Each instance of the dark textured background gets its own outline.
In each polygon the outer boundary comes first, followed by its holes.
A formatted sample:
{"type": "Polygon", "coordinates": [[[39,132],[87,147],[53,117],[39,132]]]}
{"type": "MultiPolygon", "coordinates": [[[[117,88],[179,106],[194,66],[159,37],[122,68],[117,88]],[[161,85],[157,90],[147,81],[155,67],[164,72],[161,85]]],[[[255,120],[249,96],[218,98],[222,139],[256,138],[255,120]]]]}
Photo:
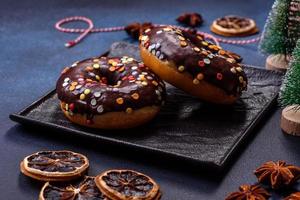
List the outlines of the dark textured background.
{"type": "MultiPolygon", "coordinates": [[[[254,17],[261,30],[272,3],[272,0],[254,0],[250,1],[232,0],[221,1],[216,0],[184,1],[145,1],[139,0],[133,1],[127,0],[120,1],[62,0],[45,1],[37,0],[18,1],[14,0],[0,0],[0,48],[1,67],[0,76],[2,85],[0,92],[2,99],[0,106],[0,181],[1,199],[9,200],[36,199],[41,185],[19,174],[19,161],[26,155],[42,149],[67,149],[77,151],[87,155],[91,161],[90,175],[92,175],[109,168],[129,168],[141,171],[151,176],[160,183],[163,191],[163,199],[177,199],[181,200],[204,199],[220,200],[224,198],[228,192],[235,190],[241,183],[254,183],[256,179],[251,172],[264,161],[283,159],[289,162],[300,165],[300,139],[283,135],[279,127],[280,109],[274,109],[268,116],[267,120],[262,121],[245,146],[245,150],[236,155],[235,161],[231,163],[231,167],[221,176],[201,173],[202,169],[198,167],[169,161],[158,156],[152,156],[135,151],[129,151],[76,138],[70,139],[48,131],[26,128],[16,124],[8,119],[9,113],[16,112],[36,99],[54,86],[58,75],[63,66],[67,65],[73,61],[100,54],[108,48],[112,42],[121,40],[130,41],[124,32],[97,34],[91,35],[81,44],[71,49],[66,49],[63,45],[65,41],[72,39],[77,35],[64,34],[54,30],[53,26],[55,22],[63,17],[74,15],[84,15],[92,18],[97,26],[110,26],[127,24],[133,21],[143,21],[150,20],[156,23],[175,23],[176,16],[183,11],[198,11],[204,16],[205,23],[201,30],[208,31],[210,22],[215,18],[224,14],[236,14],[254,17]]],[[[242,55],[245,59],[245,63],[263,66],[264,62],[264,57],[258,54],[255,45],[241,46],[223,45],[242,55]]],[[[277,194],[275,199],[280,199],[277,194]]]]}

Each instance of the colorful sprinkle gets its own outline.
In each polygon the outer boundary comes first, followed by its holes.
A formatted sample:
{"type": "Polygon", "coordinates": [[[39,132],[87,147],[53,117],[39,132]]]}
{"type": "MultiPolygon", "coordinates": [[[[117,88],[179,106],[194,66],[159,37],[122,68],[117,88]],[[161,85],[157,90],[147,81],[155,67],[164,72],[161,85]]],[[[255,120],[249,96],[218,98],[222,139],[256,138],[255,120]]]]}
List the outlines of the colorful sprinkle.
{"type": "Polygon", "coordinates": [[[150,52],[154,55],[156,54],[156,50],[154,49],[150,52]]]}
{"type": "Polygon", "coordinates": [[[155,45],[155,49],[159,49],[161,46],[161,44],[160,43],[156,43],[155,45]]]}
{"type": "Polygon", "coordinates": [[[71,85],[73,86],[75,86],[79,83],[77,82],[72,82],[71,85]]]}
{"type": "Polygon", "coordinates": [[[158,84],[154,79],[152,82],[153,85],[158,86],[158,84]]]}
{"type": "Polygon", "coordinates": [[[236,69],[238,72],[242,72],[244,70],[240,67],[236,67],[236,69]]]}
{"type": "Polygon", "coordinates": [[[61,73],[63,74],[67,72],[70,68],[69,67],[65,67],[61,73]]]}
{"type": "Polygon", "coordinates": [[[244,81],[243,77],[241,76],[239,76],[239,79],[240,83],[243,83],[244,81]]]}
{"type": "Polygon", "coordinates": [[[104,105],[99,105],[97,108],[97,112],[100,113],[102,113],[104,111],[103,106],[104,105]]]}
{"type": "Polygon", "coordinates": [[[162,29],[167,32],[168,32],[172,30],[171,28],[167,27],[162,29]]]}
{"type": "Polygon", "coordinates": [[[162,53],[158,58],[161,60],[165,59],[164,58],[164,55],[162,53]]]}
{"type": "Polygon", "coordinates": [[[111,71],[112,72],[116,70],[116,68],[114,66],[110,66],[112,67],[109,67],[109,71],[111,71]]]}
{"type": "Polygon", "coordinates": [[[208,48],[213,49],[214,49],[214,45],[209,45],[208,48]]]}
{"type": "Polygon", "coordinates": [[[196,85],[200,83],[198,79],[194,79],[193,81],[194,82],[192,83],[196,85]]]}
{"type": "Polygon", "coordinates": [[[124,102],[123,98],[119,97],[121,98],[117,98],[116,101],[117,103],[121,105],[121,104],[125,103],[124,102]]]}
{"type": "Polygon", "coordinates": [[[148,36],[146,35],[144,35],[140,37],[140,40],[144,41],[148,39],[148,36]]]}
{"type": "Polygon", "coordinates": [[[81,94],[80,96],[80,100],[84,100],[85,98],[85,94],[81,94]]]}
{"type": "Polygon", "coordinates": [[[203,60],[205,64],[210,64],[211,60],[210,62],[210,59],[206,58],[203,60]]]}
{"type": "Polygon", "coordinates": [[[225,51],[221,49],[221,51],[220,49],[218,53],[221,55],[225,55],[226,52],[225,51]]]}
{"type": "Polygon", "coordinates": [[[124,65],[123,67],[122,67],[117,71],[121,72],[125,70],[125,69],[124,65]]]}
{"type": "Polygon", "coordinates": [[[183,72],[185,69],[186,68],[182,65],[178,67],[178,71],[183,72]]]}
{"type": "Polygon", "coordinates": [[[182,47],[186,47],[187,46],[187,42],[183,41],[180,41],[181,48],[182,47]]]}
{"type": "Polygon", "coordinates": [[[77,84],[76,89],[80,89],[82,86],[83,85],[78,85],[77,84]]]}
{"type": "Polygon", "coordinates": [[[207,54],[208,58],[212,59],[214,56],[213,54],[209,54],[208,56],[207,54]]]}
{"type": "Polygon", "coordinates": [[[199,40],[203,40],[203,38],[201,36],[197,35],[197,37],[199,40]]]}
{"type": "Polygon", "coordinates": [[[203,50],[201,53],[206,56],[209,54],[206,50],[203,50]]]}
{"type": "Polygon", "coordinates": [[[153,44],[148,47],[148,51],[150,51],[150,52],[155,48],[155,44],[153,44]]]}
{"type": "Polygon", "coordinates": [[[90,89],[85,89],[84,92],[85,95],[89,94],[91,92],[90,89]]]}
{"type": "Polygon", "coordinates": [[[133,109],[129,107],[129,108],[126,109],[126,113],[131,114],[133,111],[133,109]]]}
{"type": "Polygon", "coordinates": [[[223,75],[221,73],[217,73],[216,77],[218,80],[222,80],[223,79],[223,75]]]}
{"type": "Polygon", "coordinates": [[[144,75],[142,73],[140,76],[139,74],[139,79],[137,80],[145,81],[146,79],[144,75]]]}
{"type": "Polygon", "coordinates": [[[216,51],[217,51],[221,48],[219,46],[215,45],[214,45],[213,49],[216,51]]]}
{"type": "Polygon", "coordinates": [[[98,69],[100,68],[100,65],[96,63],[97,64],[93,64],[93,68],[98,69]]]}
{"type": "Polygon", "coordinates": [[[71,91],[75,90],[75,86],[71,85],[69,88],[70,92],[71,91]]]}
{"type": "Polygon", "coordinates": [[[236,73],[237,73],[235,68],[233,66],[230,70],[231,72],[235,74],[236,73]]]}
{"type": "Polygon", "coordinates": [[[153,80],[153,77],[151,76],[147,76],[148,81],[149,80],[153,80]]]}
{"type": "Polygon", "coordinates": [[[196,52],[200,52],[200,49],[198,47],[194,47],[193,50],[196,52]]]}
{"type": "Polygon", "coordinates": [[[90,103],[91,103],[91,105],[95,106],[97,103],[96,99],[93,98],[90,103]]]}
{"type": "Polygon", "coordinates": [[[76,67],[78,63],[79,62],[76,62],[72,64],[71,67],[76,67]]]}
{"type": "Polygon", "coordinates": [[[139,94],[137,93],[133,93],[131,96],[132,98],[136,100],[139,99],[139,94]]]}
{"type": "Polygon", "coordinates": [[[207,42],[203,41],[202,40],[202,45],[207,46],[209,44],[207,42]]]}
{"type": "Polygon", "coordinates": [[[176,29],[176,31],[175,32],[180,35],[182,34],[182,31],[180,29],[176,29]]]}
{"type": "Polygon", "coordinates": [[[157,57],[159,57],[161,53],[160,51],[157,51],[155,55],[157,57]]]}
{"type": "Polygon", "coordinates": [[[65,87],[69,84],[66,82],[65,82],[61,85],[64,87],[65,87]]]}
{"type": "Polygon", "coordinates": [[[69,108],[72,112],[74,110],[75,106],[75,105],[76,104],[73,103],[69,104],[69,108]]]}
{"type": "Polygon", "coordinates": [[[198,63],[198,64],[200,67],[204,67],[205,65],[205,64],[203,60],[199,60],[198,63]]]}
{"type": "Polygon", "coordinates": [[[200,74],[197,74],[196,78],[199,80],[203,80],[204,79],[204,75],[202,73],[198,73],[200,74]]]}
{"type": "Polygon", "coordinates": [[[235,59],[231,58],[227,58],[226,60],[231,63],[235,63],[236,62],[235,59]]]}
{"type": "Polygon", "coordinates": [[[180,39],[178,40],[185,41],[185,38],[184,37],[179,35],[178,37],[180,39]]]}

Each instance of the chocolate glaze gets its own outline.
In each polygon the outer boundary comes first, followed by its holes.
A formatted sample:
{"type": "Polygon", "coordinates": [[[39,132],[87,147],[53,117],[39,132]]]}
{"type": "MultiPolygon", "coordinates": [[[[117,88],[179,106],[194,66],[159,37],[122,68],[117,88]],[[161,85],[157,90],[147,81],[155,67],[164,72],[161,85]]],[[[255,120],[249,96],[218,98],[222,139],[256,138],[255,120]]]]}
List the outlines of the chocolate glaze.
{"type": "Polygon", "coordinates": [[[240,65],[238,62],[240,60],[238,55],[224,50],[210,42],[204,40],[201,36],[188,33],[172,27],[156,27],[158,28],[146,29],[140,39],[141,44],[151,53],[163,61],[173,62],[179,71],[188,72],[195,80],[199,77],[199,81],[204,80],[222,89],[231,95],[237,95],[241,93],[241,91],[245,90],[247,85],[247,78],[240,65]],[[184,70],[181,69],[183,65],[184,70]],[[196,76],[200,74],[202,76],[196,76]]]}
{"type": "Polygon", "coordinates": [[[125,111],[129,113],[133,110],[148,106],[156,105],[160,106],[162,104],[166,94],[164,83],[142,63],[125,56],[121,58],[109,58],[105,57],[93,58],[88,59],[75,63],[70,67],[65,68],[57,82],[56,89],[59,99],[67,105],[63,108],[71,114],[76,113],[87,114],[90,119],[95,115],[97,115],[108,112],[119,111],[125,111]]]}

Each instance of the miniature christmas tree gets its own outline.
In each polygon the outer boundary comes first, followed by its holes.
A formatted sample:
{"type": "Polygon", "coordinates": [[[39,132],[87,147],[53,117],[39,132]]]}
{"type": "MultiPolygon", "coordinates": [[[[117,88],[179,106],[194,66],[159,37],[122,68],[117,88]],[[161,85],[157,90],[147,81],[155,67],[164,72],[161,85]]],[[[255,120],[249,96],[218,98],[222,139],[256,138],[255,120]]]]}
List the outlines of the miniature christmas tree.
{"type": "Polygon", "coordinates": [[[300,0],[291,0],[289,7],[287,30],[288,30],[288,35],[286,47],[287,47],[287,53],[290,54],[291,54],[296,45],[297,41],[300,37],[300,0]]]}
{"type": "Polygon", "coordinates": [[[287,106],[282,113],[281,126],[284,131],[288,133],[296,135],[300,135],[300,39],[299,39],[295,48],[292,55],[292,59],[290,63],[289,68],[285,76],[283,84],[280,95],[280,101],[283,106],[287,106]]]}
{"type": "Polygon", "coordinates": [[[292,105],[296,105],[294,104],[300,105],[300,41],[299,39],[292,55],[292,59],[289,66],[289,69],[286,74],[285,77],[281,91],[280,96],[280,100],[282,105],[285,106],[292,105]]]}
{"type": "Polygon", "coordinates": [[[260,51],[264,53],[273,54],[267,60],[267,67],[269,63],[272,68],[287,68],[289,55],[291,54],[295,46],[297,41],[300,37],[300,0],[276,0],[273,5],[271,12],[270,12],[263,32],[261,41],[259,45],[260,51]]]}

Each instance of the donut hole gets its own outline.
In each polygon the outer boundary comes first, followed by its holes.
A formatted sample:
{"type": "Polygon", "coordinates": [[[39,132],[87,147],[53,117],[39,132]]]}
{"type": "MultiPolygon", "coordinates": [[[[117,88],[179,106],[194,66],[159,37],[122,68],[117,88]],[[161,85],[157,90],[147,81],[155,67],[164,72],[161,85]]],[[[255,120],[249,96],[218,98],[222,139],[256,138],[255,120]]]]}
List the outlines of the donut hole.
{"type": "Polygon", "coordinates": [[[92,72],[88,72],[85,77],[88,79],[90,79],[94,82],[100,83],[100,84],[114,87],[118,85],[120,85],[119,84],[121,80],[122,76],[119,75],[121,74],[114,71],[115,72],[112,72],[107,69],[102,69],[104,70],[95,70],[92,72]]]}

